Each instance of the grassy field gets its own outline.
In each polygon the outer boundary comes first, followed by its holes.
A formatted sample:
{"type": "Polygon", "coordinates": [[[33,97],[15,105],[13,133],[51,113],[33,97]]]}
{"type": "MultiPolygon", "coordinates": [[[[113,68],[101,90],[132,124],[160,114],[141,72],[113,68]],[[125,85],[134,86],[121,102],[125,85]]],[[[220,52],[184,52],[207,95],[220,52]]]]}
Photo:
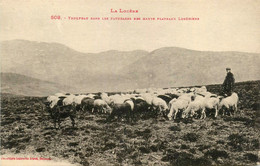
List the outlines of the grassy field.
{"type": "MultiPolygon", "coordinates": [[[[10,154],[31,154],[41,157],[65,160],[83,165],[174,165],[178,166],[205,165],[256,165],[259,159],[260,117],[260,81],[251,81],[249,82],[236,83],[235,90],[238,94],[239,98],[239,102],[238,106],[240,113],[233,117],[227,116],[220,116],[216,118],[208,117],[203,120],[193,119],[189,119],[170,121],[166,120],[162,117],[143,119],[139,119],[130,123],[124,121],[118,122],[106,122],[106,115],[95,115],[88,113],[83,114],[76,121],[76,127],[72,129],[70,119],[68,118],[62,121],[60,130],[53,129],[53,124],[47,112],[42,109],[42,103],[45,98],[16,96],[6,94],[2,94],[1,99],[1,155],[10,154]]],[[[209,85],[207,88],[209,92],[218,93],[220,89],[220,85],[209,85]]]]}

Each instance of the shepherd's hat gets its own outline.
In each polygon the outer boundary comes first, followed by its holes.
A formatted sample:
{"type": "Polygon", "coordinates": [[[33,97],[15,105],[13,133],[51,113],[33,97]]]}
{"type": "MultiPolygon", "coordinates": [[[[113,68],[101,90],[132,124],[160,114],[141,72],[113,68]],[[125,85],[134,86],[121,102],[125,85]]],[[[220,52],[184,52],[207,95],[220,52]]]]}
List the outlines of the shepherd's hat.
{"type": "Polygon", "coordinates": [[[231,68],[227,67],[226,70],[231,70],[231,68]]]}

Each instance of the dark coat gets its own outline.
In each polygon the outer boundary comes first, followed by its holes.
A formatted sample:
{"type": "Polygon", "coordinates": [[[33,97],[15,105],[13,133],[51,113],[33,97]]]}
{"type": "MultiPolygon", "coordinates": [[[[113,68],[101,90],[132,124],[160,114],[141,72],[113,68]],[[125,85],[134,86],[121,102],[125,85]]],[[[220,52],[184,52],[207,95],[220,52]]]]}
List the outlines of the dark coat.
{"type": "Polygon", "coordinates": [[[233,92],[235,80],[233,74],[230,72],[228,72],[226,77],[224,81],[222,86],[223,90],[224,93],[228,95],[231,95],[232,91],[233,92]]]}

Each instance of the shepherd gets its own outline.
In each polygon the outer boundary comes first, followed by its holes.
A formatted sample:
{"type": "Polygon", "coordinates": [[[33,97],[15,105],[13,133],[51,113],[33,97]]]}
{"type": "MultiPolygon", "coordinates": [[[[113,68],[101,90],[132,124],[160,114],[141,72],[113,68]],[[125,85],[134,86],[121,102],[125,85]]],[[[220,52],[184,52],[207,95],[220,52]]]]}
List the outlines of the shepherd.
{"type": "Polygon", "coordinates": [[[234,87],[235,80],[233,74],[232,72],[231,74],[231,68],[226,68],[227,74],[222,86],[222,91],[225,97],[230,96],[232,94],[234,87]]]}

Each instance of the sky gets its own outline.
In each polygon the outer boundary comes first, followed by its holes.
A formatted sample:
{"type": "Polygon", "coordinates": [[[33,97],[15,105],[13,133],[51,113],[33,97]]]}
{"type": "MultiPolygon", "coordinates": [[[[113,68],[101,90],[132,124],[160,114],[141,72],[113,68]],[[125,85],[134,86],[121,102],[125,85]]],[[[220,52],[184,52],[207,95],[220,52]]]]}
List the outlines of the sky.
{"type": "Polygon", "coordinates": [[[55,42],[64,44],[78,51],[95,53],[110,50],[118,50],[122,51],[141,50],[151,51],[163,47],[181,47],[195,50],[208,51],[232,51],[253,52],[260,53],[260,0],[229,0],[225,1],[213,0],[160,0],[162,1],[154,0],[100,0],[98,1],[88,0],[0,0],[0,41],[18,39],[45,42],[55,42]],[[199,18],[199,21],[148,21],[142,20],[138,21],[114,20],[68,20],[69,15],[71,17],[131,17],[150,18],[167,17],[192,17],[199,18]],[[138,13],[111,13],[111,9],[127,9],[138,10],[138,13]],[[63,20],[52,20],[51,16],[60,15],[63,20]]]}

